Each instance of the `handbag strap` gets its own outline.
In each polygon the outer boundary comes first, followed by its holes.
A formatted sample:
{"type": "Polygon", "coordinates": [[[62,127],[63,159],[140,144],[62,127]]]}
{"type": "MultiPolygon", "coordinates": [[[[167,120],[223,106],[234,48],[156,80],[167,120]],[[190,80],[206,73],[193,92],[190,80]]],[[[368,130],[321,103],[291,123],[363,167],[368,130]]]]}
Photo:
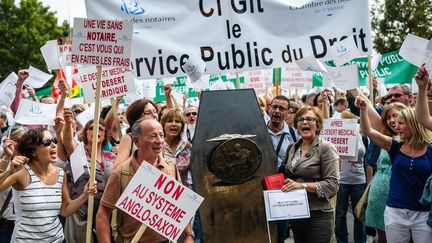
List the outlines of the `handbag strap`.
{"type": "Polygon", "coordinates": [[[12,196],[12,189],[11,189],[8,194],[0,211],[0,218],[2,217],[4,212],[9,204],[10,201],[12,196]]]}

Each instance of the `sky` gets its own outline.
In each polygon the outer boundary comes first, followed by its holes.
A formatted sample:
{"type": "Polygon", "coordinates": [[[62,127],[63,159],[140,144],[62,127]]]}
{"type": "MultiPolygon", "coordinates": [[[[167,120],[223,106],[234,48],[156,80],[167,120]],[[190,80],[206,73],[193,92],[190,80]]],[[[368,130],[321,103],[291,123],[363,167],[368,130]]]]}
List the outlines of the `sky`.
{"type": "Polygon", "coordinates": [[[49,6],[51,10],[51,11],[56,12],[56,16],[58,20],[58,25],[62,24],[64,20],[68,20],[68,21],[72,27],[73,25],[73,18],[76,17],[86,17],[85,1],[83,0],[38,0],[44,4],[42,5],[49,6]]]}

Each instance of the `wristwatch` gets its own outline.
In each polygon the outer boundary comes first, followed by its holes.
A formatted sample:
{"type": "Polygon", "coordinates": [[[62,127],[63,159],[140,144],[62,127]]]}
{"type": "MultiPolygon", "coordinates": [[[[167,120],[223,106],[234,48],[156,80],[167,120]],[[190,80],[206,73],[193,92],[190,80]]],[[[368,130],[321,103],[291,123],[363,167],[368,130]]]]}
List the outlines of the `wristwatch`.
{"type": "Polygon", "coordinates": [[[302,187],[305,189],[307,189],[307,183],[302,183],[302,187]]]}

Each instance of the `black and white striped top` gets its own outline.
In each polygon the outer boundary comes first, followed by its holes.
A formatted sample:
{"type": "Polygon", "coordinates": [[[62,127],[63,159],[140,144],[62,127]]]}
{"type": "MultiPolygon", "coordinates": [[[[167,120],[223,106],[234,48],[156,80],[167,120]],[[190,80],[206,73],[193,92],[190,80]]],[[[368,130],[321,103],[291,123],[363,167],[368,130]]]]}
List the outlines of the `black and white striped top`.
{"type": "Polygon", "coordinates": [[[20,191],[14,190],[13,196],[16,213],[16,219],[15,226],[11,242],[16,243],[36,241],[39,243],[45,242],[53,243],[62,242],[64,237],[62,226],[58,217],[62,202],[62,188],[64,172],[63,170],[59,169],[58,179],[56,184],[52,185],[47,185],[40,181],[40,180],[27,164],[25,166],[31,178],[31,182],[24,190],[20,191]]]}

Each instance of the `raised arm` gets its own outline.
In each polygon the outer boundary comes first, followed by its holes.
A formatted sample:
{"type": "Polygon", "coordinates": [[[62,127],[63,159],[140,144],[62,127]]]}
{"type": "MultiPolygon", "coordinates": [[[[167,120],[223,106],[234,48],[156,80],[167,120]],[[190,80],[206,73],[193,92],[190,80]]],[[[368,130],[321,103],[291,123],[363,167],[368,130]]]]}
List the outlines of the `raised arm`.
{"type": "Polygon", "coordinates": [[[430,89],[430,81],[428,72],[425,68],[424,63],[419,69],[415,76],[415,81],[417,82],[419,90],[418,92],[416,106],[415,110],[417,120],[421,124],[428,129],[432,129],[432,118],[430,114],[430,108],[428,105],[428,103],[432,105],[432,99],[428,101],[428,93],[430,89]]]}
{"type": "Polygon", "coordinates": [[[21,95],[23,85],[25,80],[29,75],[28,70],[20,70],[18,73],[18,80],[16,84],[16,90],[15,97],[10,107],[12,111],[16,114],[17,110],[22,98],[21,95]]]}
{"type": "Polygon", "coordinates": [[[63,176],[62,195],[62,204],[60,209],[60,213],[63,217],[67,217],[70,216],[76,212],[83,204],[87,202],[88,196],[90,194],[95,195],[97,191],[96,181],[90,189],[89,187],[89,183],[87,183],[82,194],[77,198],[75,200],[71,200],[68,189],[67,176],[63,176]]]}
{"type": "Polygon", "coordinates": [[[61,94],[57,102],[56,116],[63,116],[63,110],[66,98],[69,96],[69,89],[67,84],[65,80],[59,80],[59,82],[58,86],[61,91],[61,94]]]}
{"type": "Polygon", "coordinates": [[[68,156],[72,154],[75,149],[77,145],[74,140],[73,135],[74,133],[72,124],[73,122],[73,113],[69,108],[65,108],[63,113],[65,124],[64,123],[63,136],[63,142],[65,150],[68,156]]]}
{"type": "Polygon", "coordinates": [[[390,150],[391,145],[392,141],[392,137],[387,136],[382,134],[376,130],[372,127],[370,122],[369,117],[367,110],[367,106],[366,102],[362,97],[358,96],[357,95],[356,104],[360,109],[360,126],[362,133],[368,137],[378,146],[388,151],[390,150]]]}

